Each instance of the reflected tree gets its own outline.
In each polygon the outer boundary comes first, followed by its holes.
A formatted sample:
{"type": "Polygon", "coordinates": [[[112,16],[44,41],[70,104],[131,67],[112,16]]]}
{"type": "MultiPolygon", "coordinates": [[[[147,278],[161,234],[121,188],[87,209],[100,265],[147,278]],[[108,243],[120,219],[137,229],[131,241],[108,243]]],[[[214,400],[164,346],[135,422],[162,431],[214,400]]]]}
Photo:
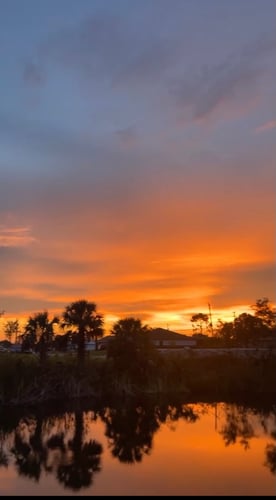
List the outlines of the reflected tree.
{"type": "Polygon", "coordinates": [[[142,404],[131,403],[122,407],[108,408],[102,418],[106,425],[106,435],[109,441],[109,446],[114,457],[118,458],[120,462],[129,463],[141,462],[144,456],[150,454],[153,446],[153,436],[160,427],[160,423],[171,422],[175,422],[181,418],[194,423],[198,417],[194,412],[192,408],[182,404],[176,405],[157,405],[152,402],[147,401],[142,404]]]}
{"type": "Polygon", "coordinates": [[[231,444],[235,444],[238,439],[240,443],[245,449],[249,449],[249,440],[255,436],[254,430],[253,426],[249,420],[248,409],[234,405],[227,405],[225,414],[226,420],[225,424],[220,432],[227,447],[231,444]]]}
{"type": "Polygon", "coordinates": [[[271,438],[275,441],[266,445],[265,454],[266,455],[265,460],[265,465],[268,467],[272,474],[276,474],[276,442],[275,444],[276,438],[276,414],[274,411],[273,415],[274,419],[274,426],[275,426],[271,433],[271,438]]]}
{"type": "MultiPolygon", "coordinates": [[[[88,418],[96,421],[99,416],[105,425],[105,432],[112,455],[122,463],[129,464],[141,463],[145,456],[151,455],[154,435],[163,424],[173,427],[176,421],[183,420],[192,424],[200,417],[200,408],[192,404],[182,404],[178,397],[169,400],[165,398],[152,399],[141,396],[138,400],[123,398],[111,406],[98,408],[92,412],[84,413],[79,410],[74,413],[67,413],[62,416],[45,418],[41,413],[19,419],[12,416],[7,424],[7,417],[0,419],[0,466],[7,467],[13,461],[19,475],[38,482],[43,472],[51,473],[66,488],[76,492],[93,484],[94,474],[101,470],[102,445],[87,434],[88,418]]],[[[247,449],[251,438],[255,436],[254,431],[256,423],[261,425],[266,435],[274,440],[267,444],[265,451],[265,465],[274,475],[276,471],[276,420],[275,409],[268,408],[264,411],[231,404],[223,406],[225,413],[225,421],[220,432],[226,446],[237,443],[247,449]]]]}
{"type": "MultiPolygon", "coordinates": [[[[11,451],[15,458],[15,466],[19,475],[23,475],[38,482],[43,470],[55,473],[57,478],[64,486],[76,491],[91,485],[94,473],[100,471],[100,464],[102,449],[102,445],[94,440],[83,442],[84,434],[83,413],[78,411],[75,415],[75,430],[73,440],[66,441],[64,432],[58,432],[54,433],[47,439],[46,432],[46,428],[48,421],[41,418],[42,417],[21,419],[14,432],[14,442],[11,451]],[[54,450],[54,461],[52,464],[49,456],[54,450]]],[[[56,427],[57,418],[51,427],[56,427]]],[[[3,456],[3,465],[6,463],[3,456]]]]}
{"type": "Polygon", "coordinates": [[[75,429],[74,438],[69,442],[66,461],[58,466],[57,471],[57,479],[66,487],[77,491],[84,487],[88,487],[92,484],[94,472],[100,472],[101,455],[103,450],[101,444],[94,440],[87,442],[83,442],[84,432],[83,413],[79,411],[75,413],[75,429]]]}
{"type": "Polygon", "coordinates": [[[9,463],[8,455],[5,449],[5,445],[6,437],[3,431],[1,429],[0,431],[0,467],[8,467],[9,463]]]}
{"type": "Polygon", "coordinates": [[[118,458],[120,462],[129,463],[141,462],[144,455],[147,455],[151,452],[153,436],[159,427],[158,416],[154,408],[147,407],[147,409],[141,406],[137,406],[134,403],[122,408],[111,408],[107,409],[103,417],[106,427],[106,434],[113,457],[118,458]]]}
{"type": "Polygon", "coordinates": [[[266,448],[265,452],[266,456],[265,465],[268,467],[271,472],[271,473],[276,474],[276,445],[271,443],[266,446],[266,448]]]}
{"type": "Polygon", "coordinates": [[[15,432],[14,446],[11,451],[15,457],[15,464],[19,474],[26,476],[37,481],[39,481],[43,464],[44,464],[47,452],[46,451],[42,444],[42,427],[43,421],[41,417],[36,420],[32,418],[30,419],[25,419],[21,420],[15,432]]]}
{"type": "Polygon", "coordinates": [[[178,401],[174,401],[173,405],[166,402],[160,403],[156,408],[156,412],[158,416],[159,423],[166,423],[170,425],[176,422],[181,419],[186,421],[188,423],[195,423],[199,419],[199,415],[197,414],[192,406],[186,404],[182,404],[182,403],[178,401]]]}

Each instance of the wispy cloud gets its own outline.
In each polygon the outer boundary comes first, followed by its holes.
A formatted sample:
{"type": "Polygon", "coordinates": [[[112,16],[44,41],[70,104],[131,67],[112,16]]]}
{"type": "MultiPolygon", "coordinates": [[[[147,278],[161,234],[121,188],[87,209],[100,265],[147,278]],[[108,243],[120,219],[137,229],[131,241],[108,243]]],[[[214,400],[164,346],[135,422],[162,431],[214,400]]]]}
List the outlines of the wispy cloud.
{"type": "Polygon", "coordinates": [[[171,66],[177,51],[177,47],[173,41],[169,41],[160,34],[158,28],[154,27],[150,30],[144,28],[143,22],[136,19],[133,26],[130,20],[126,21],[114,14],[106,14],[102,15],[93,15],[69,28],[64,28],[42,44],[38,52],[40,57],[56,63],[70,70],[76,70],[80,76],[90,79],[106,78],[112,85],[124,85],[130,82],[134,85],[148,82],[163,74],[167,67],[171,66]]]}
{"type": "MultiPolygon", "coordinates": [[[[138,114],[142,109],[147,113],[149,105],[158,100],[158,111],[162,116],[176,112],[180,121],[200,123],[209,119],[217,120],[243,116],[257,106],[264,92],[262,84],[266,76],[271,70],[271,55],[275,49],[275,39],[269,35],[252,40],[239,51],[235,51],[209,57],[204,65],[194,63],[187,52],[185,35],[176,18],[176,29],[168,34],[161,23],[151,24],[143,18],[120,17],[114,13],[105,13],[93,15],[53,33],[39,45],[30,57],[30,63],[24,67],[24,78],[37,85],[42,82],[45,69],[54,71],[57,67],[62,68],[63,79],[69,75],[79,79],[92,97],[99,89],[99,83],[107,101],[114,92],[118,99],[122,90],[128,94],[135,95],[135,101],[142,104],[135,109],[138,114]],[[160,111],[160,101],[163,105],[160,111]],[[35,65],[32,61],[39,61],[35,65]]],[[[168,18],[172,14],[168,10],[168,18]]]]}
{"type": "Polygon", "coordinates": [[[0,225],[0,247],[19,247],[26,246],[34,242],[35,238],[31,234],[31,227],[7,227],[3,225],[0,225]]]}
{"type": "Polygon", "coordinates": [[[264,123],[256,128],[255,129],[255,133],[262,133],[270,130],[275,128],[276,126],[276,120],[271,120],[264,123]]]}
{"type": "Polygon", "coordinates": [[[260,84],[263,80],[265,76],[270,70],[267,58],[275,47],[275,40],[265,40],[261,39],[244,48],[239,54],[232,54],[225,58],[225,60],[212,66],[203,67],[196,76],[186,76],[175,81],[171,86],[170,92],[175,98],[178,105],[182,108],[184,116],[186,116],[187,120],[191,119],[196,122],[200,122],[216,115],[219,119],[222,114],[223,119],[229,113],[231,117],[236,113],[239,115],[243,114],[256,105],[260,91],[260,84]]]}

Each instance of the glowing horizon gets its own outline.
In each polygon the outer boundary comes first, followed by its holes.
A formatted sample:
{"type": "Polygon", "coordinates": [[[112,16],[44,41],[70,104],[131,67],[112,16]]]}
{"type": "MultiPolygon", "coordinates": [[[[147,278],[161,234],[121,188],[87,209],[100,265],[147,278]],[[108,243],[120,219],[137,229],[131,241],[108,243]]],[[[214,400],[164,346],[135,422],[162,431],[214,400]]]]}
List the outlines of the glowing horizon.
{"type": "MultiPolygon", "coordinates": [[[[204,307],[195,307],[188,311],[184,310],[161,312],[156,312],[148,313],[148,320],[144,319],[142,323],[152,328],[156,328],[160,327],[166,329],[190,336],[195,332],[192,327],[191,316],[199,312],[207,314],[210,318],[210,314],[209,303],[204,307]]],[[[224,322],[230,322],[240,314],[244,313],[255,314],[251,308],[254,303],[245,305],[234,305],[231,307],[217,310],[211,309],[211,317],[214,330],[220,320],[224,322]]],[[[20,315],[12,314],[8,315],[5,313],[0,319],[0,340],[5,339],[4,330],[4,326],[7,321],[18,319],[20,327],[20,333],[22,333],[28,318],[38,312],[42,312],[46,309],[42,309],[34,311],[32,310],[24,312],[20,315]]],[[[97,307],[98,312],[104,315],[104,335],[108,335],[113,325],[122,318],[132,316],[136,318],[142,319],[144,314],[131,314],[119,315],[105,313],[97,307]]],[[[63,310],[59,309],[48,309],[50,317],[57,316],[61,317],[63,310]]],[[[62,333],[62,329],[56,328],[56,333],[62,333]]],[[[204,330],[204,334],[212,335],[210,331],[208,333],[204,330]]],[[[70,304],[66,303],[63,309],[70,304]]]]}

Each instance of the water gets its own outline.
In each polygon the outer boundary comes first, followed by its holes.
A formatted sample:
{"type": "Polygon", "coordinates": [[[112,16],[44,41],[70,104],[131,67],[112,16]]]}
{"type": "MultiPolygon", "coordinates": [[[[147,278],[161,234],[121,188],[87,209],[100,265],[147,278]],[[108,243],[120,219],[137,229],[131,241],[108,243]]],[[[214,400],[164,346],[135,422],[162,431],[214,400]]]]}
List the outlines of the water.
{"type": "Polygon", "coordinates": [[[272,405],[259,406],[229,403],[182,402],[169,399],[165,401],[137,401],[129,400],[105,405],[86,402],[85,407],[79,406],[72,411],[54,412],[48,408],[0,414],[0,495],[117,495],[276,495],[275,475],[276,471],[276,407],[272,405]]]}

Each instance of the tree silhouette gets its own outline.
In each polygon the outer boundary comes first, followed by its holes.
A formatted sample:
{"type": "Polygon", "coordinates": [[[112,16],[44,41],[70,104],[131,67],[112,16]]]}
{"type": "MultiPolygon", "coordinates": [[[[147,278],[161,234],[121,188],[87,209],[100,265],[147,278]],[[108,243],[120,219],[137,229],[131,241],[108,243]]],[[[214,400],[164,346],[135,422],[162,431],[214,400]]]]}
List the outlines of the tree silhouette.
{"type": "Polygon", "coordinates": [[[219,321],[216,332],[216,336],[222,340],[227,345],[234,345],[241,346],[256,345],[261,339],[269,334],[269,328],[265,322],[258,315],[254,315],[246,313],[242,313],[231,322],[225,322],[219,321]]]}
{"type": "Polygon", "coordinates": [[[148,332],[148,327],[142,324],[141,320],[131,317],[126,317],[128,318],[121,319],[113,325],[111,333],[117,337],[129,339],[134,339],[135,337],[148,332]]]}
{"type": "Polygon", "coordinates": [[[149,329],[146,325],[142,325],[141,320],[130,317],[122,319],[115,323],[111,331],[114,336],[113,340],[109,342],[107,356],[113,359],[115,371],[120,374],[124,374],[128,376],[131,382],[142,384],[146,383],[153,371],[158,357],[158,353],[151,341],[149,335],[149,329]]]}
{"type": "Polygon", "coordinates": [[[56,351],[67,351],[70,340],[70,333],[67,333],[62,335],[60,334],[55,335],[54,340],[53,346],[56,351]]]}
{"type": "Polygon", "coordinates": [[[90,336],[98,337],[102,328],[103,322],[103,317],[97,313],[95,303],[84,300],[80,300],[67,305],[63,314],[63,321],[62,326],[68,329],[72,335],[77,335],[78,343],[78,358],[80,363],[83,363],[85,352],[85,342],[90,336]]]}
{"type": "Polygon", "coordinates": [[[5,323],[4,328],[5,335],[7,339],[7,340],[11,342],[12,340],[13,334],[15,337],[15,344],[17,341],[17,339],[19,331],[19,320],[15,319],[17,320],[9,320],[5,323]]]}
{"type": "Polygon", "coordinates": [[[228,346],[234,343],[234,323],[232,322],[224,322],[221,320],[219,320],[217,325],[216,332],[216,337],[222,340],[225,345],[228,346]]]}
{"type": "Polygon", "coordinates": [[[196,328],[199,329],[199,333],[202,334],[203,330],[203,325],[205,322],[206,327],[209,322],[209,318],[208,314],[200,313],[196,313],[191,317],[191,321],[193,325],[196,324],[196,328]]]}
{"type": "Polygon", "coordinates": [[[241,345],[246,346],[252,344],[256,344],[259,340],[267,331],[267,326],[263,324],[262,320],[260,318],[247,313],[242,313],[234,320],[233,329],[233,335],[236,342],[241,345]]]}
{"type": "Polygon", "coordinates": [[[268,297],[264,297],[255,301],[257,302],[252,306],[250,307],[252,308],[254,312],[256,317],[260,319],[263,323],[265,325],[270,329],[275,328],[276,324],[276,312],[275,308],[273,308],[268,297]]]}
{"type": "Polygon", "coordinates": [[[38,313],[33,316],[30,316],[25,327],[25,331],[23,337],[22,348],[35,348],[39,353],[41,362],[46,360],[47,354],[47,349],[52,345],[54,334],[54,325],[58,323],[59,321],[58,317],[54,317],[51,321],[49,318],[48,311],[38,313]]]}
{"type": "Polygon", "coordinates": [[[96,314],[93,323],[92,328],[88,329],[87,334],[87,339],[90,340],[92,339],[95,340],[96,348],[97,351],[98,349],[98,339],[102,338],[104,333],[103,324],[103,319],[102,315],[98,314],[96,314]]]}

